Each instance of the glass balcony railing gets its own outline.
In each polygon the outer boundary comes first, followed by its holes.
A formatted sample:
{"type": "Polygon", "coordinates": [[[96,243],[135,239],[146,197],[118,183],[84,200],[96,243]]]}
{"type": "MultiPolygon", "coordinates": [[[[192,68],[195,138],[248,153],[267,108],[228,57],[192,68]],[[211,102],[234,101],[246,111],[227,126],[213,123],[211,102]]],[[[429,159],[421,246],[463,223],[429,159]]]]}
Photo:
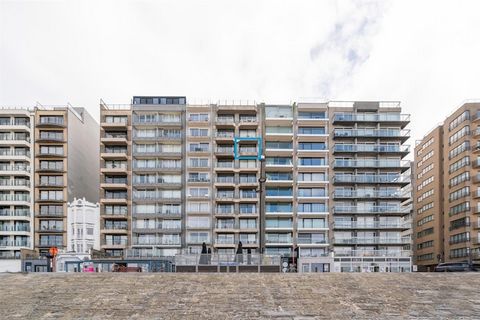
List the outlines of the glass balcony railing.
{"type": "Polygon", "coordinates": [[[10,216],[14,217],[19,216],[23,217],[30,216],[30,210],[28,209],[17,209],[13,210],[7,209],[0,209],[0,216],[10,216]]]}
{"type": "Polygon", "coordinates": [[[298,238],[297,242],[300,244],[328,244],[327,239],[323,238],[298,238]]]}
{"type": "Polygon", "coordinates": [[[0,240],[0,247],[28,247],[30,246],[30,242],[26,240],[0,240]]]}
{"type": "Polygon", "coordinates": [[[359,257],[409,257],[411,256],[411,252],[407,250],[338,250],[340,251],[335,251],[334,255],[338,257],[348,256],[359,257]]]}
{"type": "Polygon", "coordinates": [[[335,198],[401,198],[403,195],[400,190],[384,190],[386,191],[381,190],[377,191],[371,190],[337,190],[333,193],[335,198]]]}
{"type": "Polygon", "coordinates": [[[30,200],[30,195],[28,194],[0,194],[0,201],[18,201],[29,202],[30,200]]]}
{"type": "Polygon", "coordinates": [[[394,113],[378,113],[374,114],[360,113],[334,113],[334,121],[360,122],[406,122],[410,120],[410,115],[406,114],[394,113]]]}
{"type": "Polygon", "coordinates": [[[397,206],[372,206],[368,207],[350,206],[335,206],[334,208],[334,212],[337,213],[368,213],[366,214],[373,213],[408,213],[407,209],[399,205],[397,206]]]}
{"type": "Polygon", "coordinates": [[[0,150],[0,156],[23,156],[30,157],[30,151],[21,149],[19,150],[14,150],[8,149],[6,150],[0,150]]]}
{"type": "Polygon", "coordinates": [[[0,232],[28,232],[30,231],[30,227],[27,223],[27,225],[22,224],[20,225],[0,225],[0,232]]]}
{"type": "Polygon", "coordinates": [[[336,159],[334,162],[334,167],[362,168],[408,168],[410,164],[408,160],[384,159],[375,160],[359,159],[356,160],[352,159],[336,159]]]}
{"type": "Polygon", "coordinates": [[[404,228],[408,228],[409,226],[404,222],[399,221],[397,222],[362,222],[342,221],[338,221],[334,223],[334,228],[355,229],[387,229],[391,228],[393,229],[404,228]]]}
{"type": "Polygon", "coordinates": [[[402,130],[380,129],[334,129],[334,137],[389,137],[408,138],[411,130],[402,130]]]}
{"type": "Polygon", "coordinates": [[[381,174],[377,175],[373,174],[357,175],[338,175],[338,174],[334,176],[334,182],[343,183],[407,183],[411,180],[408,176],[404,176],[395,174],[381,174]]]}
{"type": "Polygon", "coordinates": [[[364,152],[387,153],[409,153],[409,146],[403,145],[386,145],[378,144],[380,145],[370,144],[334,144],[334,152],[364,152]]]}
{"type": "Polygon", "coordinates": [[[358,238],[335,238],[334,240],[334,244],[400,244],[409,243],[410,239],[402,238],[398,237],[398,238],[376,237],[370,237],[360,238],[356,237],[358,238]]]}

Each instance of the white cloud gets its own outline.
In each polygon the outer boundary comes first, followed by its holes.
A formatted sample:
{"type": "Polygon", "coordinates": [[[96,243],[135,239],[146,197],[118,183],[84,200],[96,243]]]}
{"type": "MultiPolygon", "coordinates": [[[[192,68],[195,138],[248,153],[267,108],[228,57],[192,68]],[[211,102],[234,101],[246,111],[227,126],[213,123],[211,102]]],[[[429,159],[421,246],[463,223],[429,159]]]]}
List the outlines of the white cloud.
{"type": "Polygon", "coordinates": [[[412,113],[413,135],[418,138],[464,99],[478,97],[478,82],[480,49],[479,34],[480,29],[479,6],[476,1],[394,1],[301,1],[280,3],[276,1],[53,1],[0,1],[0,105],[32,105],[36,100],[46,104],[60,104],[68,102],[87,107],[94,115],[98,116],[98,102],[101,97],[108,103],[128,103],[133,95],[185,95],[190,98],[223,99],[254,99],[270,102],[288,102],[301,97],[313,97],[335,100],[401,100],[406,111],[412,113]]]}

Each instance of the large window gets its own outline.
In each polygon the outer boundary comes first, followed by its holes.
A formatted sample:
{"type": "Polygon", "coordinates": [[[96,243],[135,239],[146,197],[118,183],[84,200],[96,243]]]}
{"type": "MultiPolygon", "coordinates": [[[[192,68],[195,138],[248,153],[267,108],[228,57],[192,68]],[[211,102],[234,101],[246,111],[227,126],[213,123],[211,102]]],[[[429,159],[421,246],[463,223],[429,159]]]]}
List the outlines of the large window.
{"type": "Polygon", "coordinates": [[[41,190],[40,193],[40,200],[50,200],[59,201],[63,200],[63,191],[59,190],[41,190]]]}
{"type": "Polygon", "coordinates": [[[299,127],[298,130],[298,134],[305,135],[321,135],[326,134],[326,132],[325,127],[299,127]]]}
{"type": "Polygon", "coordinates": [[[41,154],[54,155],[62,156],[64,154],[63,147],[64,146],[40,146],[40,152],[41,154]]]}

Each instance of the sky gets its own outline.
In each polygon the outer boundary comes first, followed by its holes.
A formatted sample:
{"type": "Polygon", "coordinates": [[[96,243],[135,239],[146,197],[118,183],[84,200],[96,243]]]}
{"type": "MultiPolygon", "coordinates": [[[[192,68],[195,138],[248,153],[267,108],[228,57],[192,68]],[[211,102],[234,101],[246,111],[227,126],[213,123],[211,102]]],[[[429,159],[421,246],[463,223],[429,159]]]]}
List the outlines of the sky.
{"type": "Polygon", "coordinates": [[[289,103],[294,101],[361,100],[401,101],[404,112],[411,114],[411,140],[419,139],[467,99],[480,99],[480,1],[277,1],[158,1],[90,1],[0,0],[0,106],[49,105],[70,104],[85,107],[98,119],[100,98],[108,104],[129,104],[133,95],[183,95],[191,103],[206,103],[220,100],[289,103]]]}

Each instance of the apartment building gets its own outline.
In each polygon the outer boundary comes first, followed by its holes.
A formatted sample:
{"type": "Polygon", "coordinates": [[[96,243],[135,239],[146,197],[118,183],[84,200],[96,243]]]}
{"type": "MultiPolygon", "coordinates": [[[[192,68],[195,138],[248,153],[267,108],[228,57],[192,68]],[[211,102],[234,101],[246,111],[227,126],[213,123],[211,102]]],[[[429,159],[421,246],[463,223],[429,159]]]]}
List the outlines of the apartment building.
{"type": "MultiPolygon", "coordinates": [[[[244,249],[259,253],[314,258],[332,257],[334,251],[346,261],[352,257],[375,257],[378,271],[409,269],[410,258],[403,249],[401,233],[404,229],[401,188],[409,184],[409,177],[402,175],[410,166],[402,160],[408,152],[408,147],[403,145],[408,138],[408,116],[401,114],[400,104],[372,103],[302,103],[286,105],[251,104],[187,104],[185,97],[161,97],[134,97],[131,105],[119,106],[101,105],[101,190],[102,248],[107,255],[164,256],[179,253],[200,253],[203,242],[216,253],[233,255],[240,241],[244,249]],[[389,257],[387,268],[385,256],[389,257]]],[[[329,272],[331,263],[315,264],[314,268],[329,272]]],[[[350,266],[347,271],[363,271],[367,266],[350,266]]]]}
{"type": "Polygon", "coordinates": [[[34,172],[33,168],[34,158],[34,130],[35,114],[33,108],[1,108],[0,113],[0,259],[19,258],[21,249],[33,249],[33,226],[34,218],[33,213],[34,199],[33,195],[34,185],[34,172]]]}
{"type": "Polygon", "coordinates": [[[35,249],[41,254],[47,253],[50,247],[55,246],[61,249],[66,249],[67,243],[66,235],[67,201],[73,200],[74,196],[80,196],[94,200],[98,200],[98,162],[91,160],[98,158],[98,125],[85,109],[68,106],[38,106],[34,107],[0,108],[0,253],[3,258],[19,258],[21,249],[35,249]]]}
{"type": "Polygon", "coordinates": [[[407,185],[410,181],[409,176],[404,174],[410,167],[409,161],[403,160],[409,152],[408,146],[403,144],[409,139],[409,130],[405,129],[409,122],[409,116],[401,114],[399,103],[391,102],[355,102],[351,103],[329,103],[331,133],[330,142],[333,159],[333,171],[330,177],[331,187],[331,205],[333,216],[332,224],[335,265],[342,271],[405,271],[410,269],[411,262],[409,252],[404,250],[404,244],[409,240],[402,237],[402,231],[409,228],[405,224],[403,218],[408,213],[402,203],[410,197],[400,190],[407,185]]]}
{"type": "Polygon", "coordinates": [[[470,102],[464,104],[454,112],[441,124],[428,133],[423,139],[417,142],[415,149],[414,207],[415,211],[414,228],[414,251],[416,262],[420,270],[431,270],[440,262],[471,261],[479,258],[480,246],[478,239],[478,227],[480,221],[477,216],[480,207],[478,200],[480,192],[477,184],[480,180],[478,173],[480,161],[478,157],[480,130],[476,129],[480,121],[480,102],[470,102]]]}

